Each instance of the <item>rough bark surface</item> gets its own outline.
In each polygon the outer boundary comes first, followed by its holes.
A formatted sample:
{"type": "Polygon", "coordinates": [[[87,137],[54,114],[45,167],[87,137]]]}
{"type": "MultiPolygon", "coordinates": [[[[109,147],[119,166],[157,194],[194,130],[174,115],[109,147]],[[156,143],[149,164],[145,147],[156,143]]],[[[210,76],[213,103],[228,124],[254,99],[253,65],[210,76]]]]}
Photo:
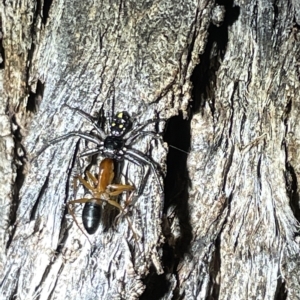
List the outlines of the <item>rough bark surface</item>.
{"type": "MultiPolygon", "coordinates": [[[[300,7],[297,1],[170,1],[60,1],[51,2],[36,1],[5,1],[1,2],[0,89],[1,152],[0,285],[1,299],[294,299],[300,298],[299,275],[299,228],[300,208],[298,189],[298,147],[300,136],[298,117],[299,113],[300,7]],[[164,181],[165,194],[160,191],[158,181],[151,170],[143,193],[128,210],[128,219],[132,223],[133,232],[124,216],[108,229],[103,225],[88,240],[67,212],[66,203],[85,194],[81,186],[75,196],[72,185],[74,174],[97,170],[97,163],[88,158],[77,159],[81,152],[92,145],[77,138],[70,138],[53,145],[37,155],[48,141],[71,131],[91,132],[94,127],[64,104],[96,115],[102,106],[108,119],[114,111],[127,110],[137,125],[155,117],[170,119],[167,126],[148,126],[147,130],[163,135],[166,142],[149,135],[136,140],[132,147],[144,153],[167,171],[164,181]],[[184,154],[172,146],[190,152],[184,154]]],[[[122,182],[132,183],[138,187],[142,179],[141,167],[126,161],[122,170],[122,182]]],[[[76,204],[75,216],[81,226],[81,206],[76,204]]]]}

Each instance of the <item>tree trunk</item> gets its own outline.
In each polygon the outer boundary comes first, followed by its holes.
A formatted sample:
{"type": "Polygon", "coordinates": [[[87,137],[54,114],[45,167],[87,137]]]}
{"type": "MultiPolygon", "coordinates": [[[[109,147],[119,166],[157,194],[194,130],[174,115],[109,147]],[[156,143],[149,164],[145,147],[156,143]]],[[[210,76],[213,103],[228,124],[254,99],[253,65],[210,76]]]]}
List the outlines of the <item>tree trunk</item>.
{"type": "MultiPolygon", "coordinates": [[[[0,254],[0,299],[299,299],[299,229],[300,207],[298,189],[299,166],[297,162],[300,137],[297,120],[299,111],[300,7],[297,1],[166,1],[160,2],[64,1],[51,2],[36,1],[4,1],[1,5],[1,21],[2,43],[0,51],[1,126],[0,152],[2,160],[1,185],[0,254]],[[95,159],[79,155],[93,145],[77,137],[67,138],[44,149],[52,139],[74,131],[95,134],[92,124],[68,106],[80,109],[95,117],[102,107],[106,117],[105,130],[109,130],[109,121],[116,111],[127,111],[134,121],[133,128],[153,118],[163,119],[156,127],[152,123],[145,127],[146,133],[127,147],[143,153],[143,158],[153,160],[156,169],[165,171],[165,178],[158,177],[149,163],[139,163],[131,157],[125,158],[117,183],[133,184],[137,189],[145,182],[141,195],[137,195],[119,218],[114,218],[110,225],[102,223],[96,233],[87,237],[82,231],[81,213],[83,205],[74,205],[75,220],[69,215],[66,204],[75,199],[84,197],[87,192],[81,185],[74,191],[73,179],[76,174],[84,175],[87,169],[97,174],[98,164],[104,157],[100,155],[95,159]],[[164,179],[164,194],[159,188],[164,179]],[[164,118],[169,120],[165,129],[164,118]]],[[[129,196],[125,194],[118,199],[124,208],[129,196]]]]}

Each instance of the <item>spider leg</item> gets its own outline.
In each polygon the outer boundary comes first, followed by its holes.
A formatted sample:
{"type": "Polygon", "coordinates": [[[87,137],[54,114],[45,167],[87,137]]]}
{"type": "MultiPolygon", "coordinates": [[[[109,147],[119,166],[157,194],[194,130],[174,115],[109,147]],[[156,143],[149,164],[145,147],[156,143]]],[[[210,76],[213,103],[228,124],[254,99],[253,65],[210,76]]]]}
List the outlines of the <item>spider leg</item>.
{"type": "Polygon", "coordinates": [[[43,152],[49,147],[65,139],[67,139],[71,137],[80,137],[84,139],[93,143],[97,144],[101,143],[101,140],[94,136],[86,133],[75,131],[73,131],[54,139],[49,141],[48,144],[41,148],[41,150],[37,153],[36,157],[40,155],[43,152]]]}
{"type": "Polygon", "coordinates": [[[126,156],[126,154],[125,153],[124,158],[125,158],[129,161],[139,166],[142,170],[142,179],[138,189],[137,195],[140,196],[142,193],[145,187],[149,174],[149,170],[148,168],[146,175],[145,172],[144,164],[143,164],[139,161],[135,159],[130,156],[126,156]]]}
{"type": "Polygon", "coordinates": [[[89,149],[85,151],[80,154],[80,157],[89,156],[91,156],[97,154],[102,153],[102,150],[98,149],[100,148],[97,148],[93,149],[89,149]]]}
{"type": "MultiPolygon", "coordinates": [[[[153,171],[160,188],[160,189],[163,194],[163,187],[160,181],[160,176],[162,176],[162,174],[159,166],[150,158],[146,156],[145,155],[145,154],[135,149],[127,149],[126,153],[125,153],[124,157],[136,164],[142,166],[144,169],[144,166],[145,164],[151,167],[152,171],[153,171]]],[[[142,191],[140,187],[139,192],[141,192],[142,191]]],[[[148,178],[148,173],[147,176],[148,178]]]]}
{"type": "Polygon", "coordinates": [[[76,111],[78,113],[87,120],[91,122],[94,127],[99,135],[100,135],[101,139],[105,139],[106,138],[106,134],[105,133],[99,126],[96,120],[91,116],[82,110],[77,108],[73,108],[67,104],[62,105],[65,106],[72,110],[76,111]]]}
{"type": "Polygon", "coordinates": [[[139,124],[136,128],[132,129],[125,134],[124,139],[127,136],[129,136],[129,139],[131,135],[132,136],[136,135],[139,132],[145,127],[148,125],[159,122],[165,122],[168,120],[166,119],[160,119],[155,118],[148,120],[144,123],[143,124],[139,124]]]}
{"type": "Polygon", "coordinates": [[[95,136],[90,134],[76,131],[73,131],[52,140],[50,140],[48,145],[51,145],[60,142],[60,141],[68,138],[71,137],[77,136],[82,138],[93,143],[99,144],[100,142],[101,144],[101,140],[95,136]]]}
{"type": "Polygon", "coordinates": [[[127,146],[131,145],[133,141],[141,135],[142,136],[152,136],[154,138],[158,139],[163,142],[162,136],[157,133],[153,131],[139,131],[141,132],[137,132],[135,135],[128,138],[125,143],[125,146],[127,146]]]}

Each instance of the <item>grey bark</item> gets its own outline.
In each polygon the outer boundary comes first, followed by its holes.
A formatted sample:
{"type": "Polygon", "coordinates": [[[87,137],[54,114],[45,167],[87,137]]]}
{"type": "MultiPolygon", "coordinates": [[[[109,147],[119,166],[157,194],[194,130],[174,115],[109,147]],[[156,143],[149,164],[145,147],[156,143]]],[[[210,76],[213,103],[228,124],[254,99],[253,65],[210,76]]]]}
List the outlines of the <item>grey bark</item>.
{"type": "MultiPolygon", "coordinates": [[[[1,218],[0,223],[0,291],[1,299],[299,299],[299,241],[298,146],[299,140],[298,123],[300,38],[298,1],[239,1],[222,3],[211,1],[150,1],[146,2],[62,1],[49,3],[29,1],[6,1],[1,4],[2,57],[1,70],[1,128],[0,148],[2,164],[0,179],[1,218]],[[164,181],[165,193],[161,193],[155,176],[151,171],[142,195],[129,208],[128,217],[137,236],[136,240],[126,218],[120,218],[116,225],[105,230],[103,225],[88,241],[66,210],[66,203],[85,194],[81,186],[75,196],[72,187],[73,176],[91,166],[90,158],[78,159],[80,153],[90,145],[77,138],[67,139],[48,148],[38,156],[39,150],[53,138],[74,130],[91,132],[93,126],[63,104],[79,108],[95,116],[103,105],[107,118],[111,115],[112,102],[116,111],[127,110],[137,123],[156,117],[171,119],[166,129],[165,138],[169,145],[149,135],[137,140],[133,146],[158,163],[167,173],[164,181]],[[175,150],[173,146],[190,150],[188,154],[175,150]]],[[[141,168],[130,162],[125,162],[122,181],[139,185],[142,179],[141,168]]],[[[81,205],[76,205],[76,218],[80,224],[81,205]]],[[[161,136],[165,128],[162,124],[157,130],[161,136]]],[[[90,169],[97,170],[97,162],[90,169]]]]}

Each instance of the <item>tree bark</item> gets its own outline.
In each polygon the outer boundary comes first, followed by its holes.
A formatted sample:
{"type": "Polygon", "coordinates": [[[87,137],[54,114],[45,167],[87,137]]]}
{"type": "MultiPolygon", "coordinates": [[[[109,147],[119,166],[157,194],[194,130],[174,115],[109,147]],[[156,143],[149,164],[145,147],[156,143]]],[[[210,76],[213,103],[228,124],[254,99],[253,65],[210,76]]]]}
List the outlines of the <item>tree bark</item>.
{"type": "MultiPolygon", "coordinates": [[[[1,185],[0,254],[0,294],[3,299],[300,299],[299,276],[299,224],[300,212],[298,188],[299,168],[297,163],[299,138],[298,125],[300,38],[300,7],[297,1],[171,1],[125,2],[97,1],[91,2],[62,0],[53,2],[33,1],[6,1],[1,4],[1,30],[2,42],[0,49],[1,125],[0,151],[2,160],[1,185]],[[151,168],[142,194],[129,206],[126,217],[121,217],[108,228],[103,224],[88,240],[69,214],[66,205],[71,200],[84,197],[85,191],[81,185],[75,195],[72,185],[74,174],[84,175],[86,169],[96,173],[101,154],[96,161],[79,156],[90,144],[76,137],[63,140],[39,152],[52,139],[73,131],[92,132],[93,126],[65,104],[96,116],[103,106],[107,122],[115,111],[127,111],[133,118],[135,126],[153,118],[169,119],[165,129],[163,121],[157,126],[150,125],[144,129],[164,136],[165,143],[149,134],[137,139],[131,146],[153,160],[165,171],[165,178],[157,179],[151,168]],[[160,190],[159,179],[164,182],[164,194],[160,190]]],[[[121,180],[138,188],[143,179],[142,167],[126,159],[121,171],[121,180]]],[[[75,207],[76,219],[81,227],[82,204],[75,207]]],[[[125,195],[119,199],[122,206],[126,199],[125,195]]]]}

